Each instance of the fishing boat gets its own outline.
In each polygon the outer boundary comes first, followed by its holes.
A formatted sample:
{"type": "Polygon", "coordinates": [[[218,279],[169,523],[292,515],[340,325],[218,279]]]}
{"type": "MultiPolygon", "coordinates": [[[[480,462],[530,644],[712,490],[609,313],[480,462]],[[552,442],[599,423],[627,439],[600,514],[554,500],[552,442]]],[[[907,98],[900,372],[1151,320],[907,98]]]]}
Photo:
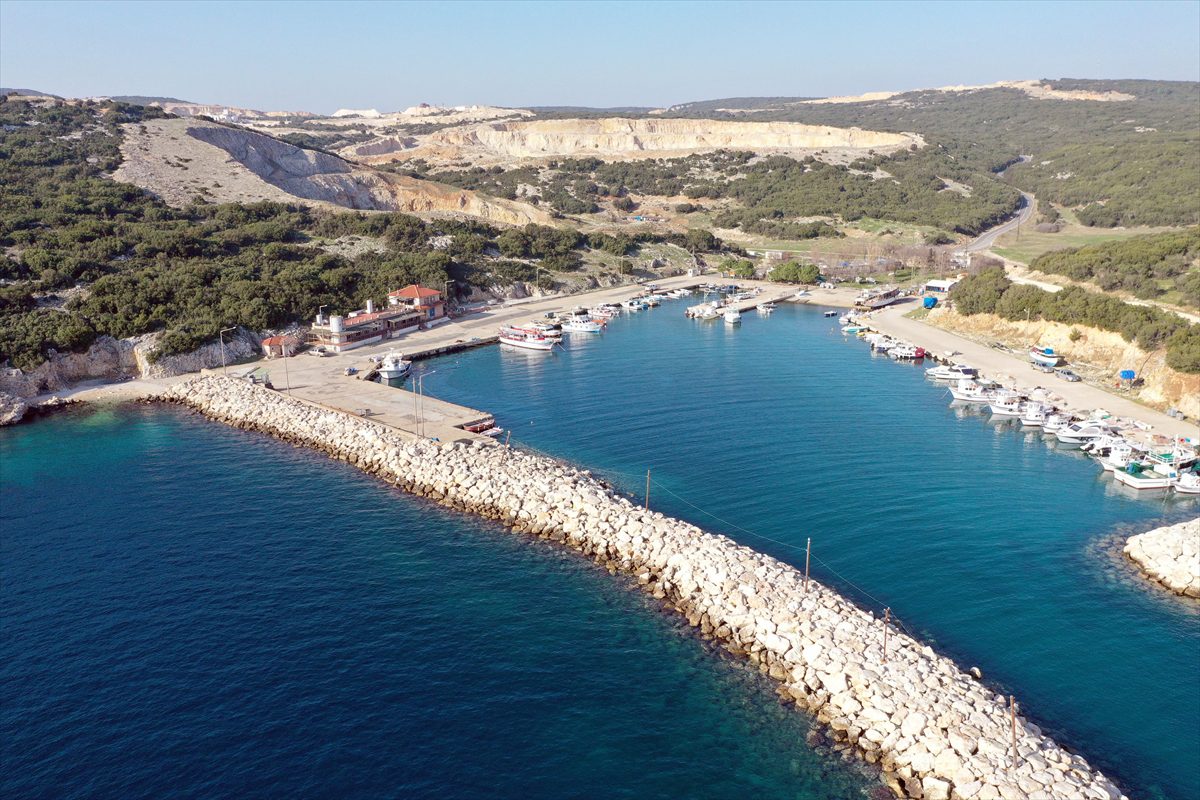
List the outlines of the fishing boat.
{"type": "Polygon", "coordinates": [[[823,312],[823,317],[830,318],[839,316],[839,312],[836,310],[828,310],[823,312]]]}
{"type": "Polygon", "coordinates": [[[1193,470],[1189,471],[1181,472],[1177,481],[1174,485],[1174,491],[1181,494],[1200,495],[1200,474],[1193,470]]]}
{"type": "Polygon", "coordinates": [[[1070,424],[1059,429],[1055,432],[1056,438],[1061,444],[1070,445],[1080,445],[1106,435],[1110,435],[1115,432],[1108,424],[1101,420],[1092,419],[1070,424]]]}
{"type": "Polygon", "coordinates": [[[924,348],[907,343],[900,343],[888,350],[888,355],[895,360],[920,360],[924,359],[926,352],[924,348]]]}
{"type": "Polygon", "coordinates": [[[1024,397],[1019,393],[1005,390],[994,394],[989,404],[989,409],[994,417],[1020,417],[1025,403],[1024,397]]]}
{"type": "Polygon", "coordinates": [[[621,311],[620,306],[612,304],[604,304],[591,309],[590,312],[593,317],[599,317],[608,319],[618,317],[621,311]]]}
{"type": "Polygon", "coordinates": [[[388,380],[400,379],[406,377],[412,369],[412,361],[404,360],[402,354],[390,352],[383,357],[378,366],[378,372],[381,378],[388,380]]]}
{"type": "Polygon", "coordinates": [[[628,311],[638,311],[646,309],[647,305],[639,298],[632,298],[621,302],[622,308],[628,311]]]}
{"type": "Polygon", "coordinates": [[[499,335],[499,344],[530,350],[547,351],[552,350],[558,341],[544,335],[539,331],[530,329],[511,327],[500,328],[499,335]]]}
{"type": "Polygon", "coordinates": [[[1034,346],[1029,349],[1029,357],[1032,363],[1048,367],[1056,367],[1061,363],[1062,359],[1052,348],[1043,348],[1034,346]]]}
{"type": "Polygon", "coordinates": [[[1020,416],[1020,421],[1023,427],[1042,427],[1048,416],[1052,413],[1053,408],[1044,404],[1036,402],[1028,402],[1022,410],[1020,416]]]}
{"type": "Polygon", "coordinates": [[[1116,481],[1137,490],[1155,490],[1168,489],[1176,485],[1181,475],[1179,468],[1170,462],[1151,453],[1146,460],[1138,461],[1131,460],[1122,470],[1115,470],[1113,476],[1116,481]]]}
{"type": "Polygon", "coordinates": [[[563,329],[561,323],[550,323],[539,321],[532,321],[522,325],[520,329],[534,331],[539,333],[546,338],[558,341],[563,338],[563,329]]]}
{"type": "Polygon", "coordinates": [[[722,313],[725,323],[731,325],[740,324],[742,315],[738,309],[734,308],[727,308],[722,313]]]}
{"type": "Polygon", "coordinates": [[[873,310],[887,306],[898,300],[900,295],[898,287],[893,289],[868,290],[861,293],[855,301],[855,306],[873,310]]]}
{"type": "Polygon", "coordinates": [[[757,312],[761,315],[766,316],[771,314],[776,308],[776,304],[769,302],[761,304],[757,308],[757,312]]]}
{"type": "Polygon", "coordinates": [[[604,327],[603,323],[593,319],[585,315],[566,317],[562,323],[562,328],[564,332],[571,333],[600,333],[604,327]]]}
{"type": "Polygon", "coordinates": [[[989,404],[996,394],[995,388],[984,385],[977,381],[962,379],[954,386],[949,387],[954,401],[979,404],[989,404]]]}
{"type": "Polygon", "coordinates": [[[866,332],[868,329],[866,325],[850,324],[842,326],[841,331],[845,334],[855,335],[866,332]]]}
{"type": "Polygon", "coordinates": [[[1128,441],[1123,441],[1112,446],[1107,454],[1098,458],[1100,465],[1104,471],[1110,472],[1123,471],[1130,462],[1138,460],[1144,456],[1145,451],[1138,448],[1128,441]]]}
{"type": "Polygon", "coordinates": [[[962,364],[952,364],[932,367],[926,370],[926,377],[936,381],[952,382],[964,379],[974,379],[979,377],[978,369],[962,364]]]}

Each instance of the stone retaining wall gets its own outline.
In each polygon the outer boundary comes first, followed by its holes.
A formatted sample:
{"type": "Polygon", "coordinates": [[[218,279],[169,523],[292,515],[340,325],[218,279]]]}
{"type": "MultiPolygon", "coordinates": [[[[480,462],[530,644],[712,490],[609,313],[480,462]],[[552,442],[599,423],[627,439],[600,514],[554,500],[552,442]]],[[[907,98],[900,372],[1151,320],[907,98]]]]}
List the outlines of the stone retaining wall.
{"type": "Polygon", "coordinates": [[[1135,562],[1146,576],[1178,594],[1200,599],[1200,517],[1193,520],[1157,529],[1130,537],[1122,551],[1135,562]]]}
{"type": "Polygon", "coordinates": [[[854,747],[867,762],[880,764],[886,782],[898,796],[939,800],[1042,798],[1117,800],[1122,793],[1081,757],[1066,751],[1018,714],[1016,729],[1018,767],[1010,769],[1013,732],[1006,700],[930,649],[893,628],[888,631],[885,660],[883,622],[814,580],[805,589],[803,575],[791,566],[685,522],[641,509],[584,472],[540,456],[481,443],[443,446],[233,379],[209,375],[168,389],[160,399],[187,405],[218,421],[324,451],[411,492],[576,549],[615,572],[629,574],[648,593],[670,604],[694,626],[754,663],[782,685],[781,691],[826,724],[835,738],[854,747]]]}

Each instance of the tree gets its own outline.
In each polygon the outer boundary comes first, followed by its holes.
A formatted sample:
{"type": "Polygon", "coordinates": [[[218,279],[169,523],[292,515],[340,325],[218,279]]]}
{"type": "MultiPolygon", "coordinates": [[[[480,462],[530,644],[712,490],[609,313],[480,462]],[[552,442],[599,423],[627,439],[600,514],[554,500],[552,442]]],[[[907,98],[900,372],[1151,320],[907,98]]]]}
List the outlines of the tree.
{"type": "Polygon", "coordinates": [[[820,270],[816,264],[810,263],[799,264],[795,262],[786,262],[772,269],[770,276],[771,280],[790,283],[815,284],[820,281],[820,270]]]}
{"type": "Polygon", "coordinates": [[[719,247],[719,241],[710,231],[702,229],[691,229],[686,232],[684,239],[686,249],[693,254],[700,252],[711,252],[719,247]]]}

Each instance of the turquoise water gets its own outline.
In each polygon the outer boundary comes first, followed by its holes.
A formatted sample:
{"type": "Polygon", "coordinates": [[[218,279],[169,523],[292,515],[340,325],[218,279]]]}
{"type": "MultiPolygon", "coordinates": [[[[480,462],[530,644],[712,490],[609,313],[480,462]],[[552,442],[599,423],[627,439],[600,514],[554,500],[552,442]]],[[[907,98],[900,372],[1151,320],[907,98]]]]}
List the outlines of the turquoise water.
{"type": "MultiPolygon", "coordinates": [[[[72,797],[230,796],[583,797],[862,797],[871,782],[830,755],[809,749],[807,718],[778,704],[769,681],[713,650],[627,585],[571,555],[403,495],[320,456],[164,409],[65,415],[0,433],[0,795],[72,797]]],[[[814,572],[870,607],[889,606],[907,627],[1022,700],[1029,715],[1143,797],[1200,797],[1200,617],[1190,607],[1141,584],[1100,545],[1115,535],[1197,513],[1197,504],[1134,499],[1118,493],[1091,463],[1007,426],[956,410],[918,368],[873,357],[813,309],[782,307],[768,320],[749,315],[740,329],[685,320],[679,302],[623,319],[551,356],[485,348],[425,364],[429,393],[492,411],[517,442],[582,463],[639,498],[652,468],[652,505],[802,566],[805,538],[813,538],[814,572]]]]}
{"type": "Polygon", "coordinates": [[[1200,513],[1196,500],[1132,497],[1078,452],[1062,451],[1035,434],[950,405],[946,391],[923,378],[923,368],[872,355],[862,342],[846,339],[818,309],[782,305],[769,319],[748,314],[739,328],[683,318],[684,300],[614,321],[603,335],[570,339],[566,350],[549,356],[487,347],[428,363],[427,392],[492,412],[516,441],[584,464],[639,498],[652,469],[651,505],[801,566],[806,538],[813,539],[814,572],[872,608],[890,607],[907,627],[965,665],[978,665],[992,684],[1018,695],[1027,714],[1143,797],[1200,798],[1200,616],[1192,605],[1144,586],[1105,547],[1116,536],[1200,513]]]}
{"type": "Polygon", "coordinates": [[[322,456],[166,409],[129,408],[121,411],[63,415],[0,432],[0,798],[329,797],[482,798],[726,798],[748,791],[758,796],[816,800],[862,797],[872,782],[831,756],[809,750],[807,718],[779,704],[769,682],[737,661],[723,658],[647,599],[580,557],[413,499],[322,456]]]}

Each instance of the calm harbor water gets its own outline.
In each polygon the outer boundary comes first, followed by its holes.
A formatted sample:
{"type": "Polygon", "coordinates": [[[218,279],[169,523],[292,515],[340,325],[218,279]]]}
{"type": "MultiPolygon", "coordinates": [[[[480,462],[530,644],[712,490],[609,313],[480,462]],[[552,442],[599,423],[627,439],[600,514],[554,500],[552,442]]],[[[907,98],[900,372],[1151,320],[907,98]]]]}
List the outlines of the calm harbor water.
{"type": "MultiPolygon", "coordinates": [[[[0,753],[3,796],[313,796],[726,797],[749,790],[763,797],[860,798],[870,784],[853,769],[805,746],[809,722],[776,702],[770,685],[738,662],[720,658],[640,595],[576,557],[404,496],[326,458],[160,408],[66,415],[0,433],[0,753]]],[[[1197,513],[1196,504],[1141,500],[1118,493],[1091,463],[1013,428],[953,409],[920,369],[873,357],[813,309],[783,306],[768,320],[749,315],[740,329],[685,320],[680,302],[624,318],[552,355],[484,348],[422,365],[430,394],[492,411],[517,442],[581,463],[640,498],[647,468],[653,469],[652,505],[799,565],[811,536],[817,574],[871,607],[889,606],[911,630],[1021,699],[1028,713],[1142,797],[1200,797],[1200,614],[1134,580],[1098,543],[1116,534],[1197,513]]]]}

